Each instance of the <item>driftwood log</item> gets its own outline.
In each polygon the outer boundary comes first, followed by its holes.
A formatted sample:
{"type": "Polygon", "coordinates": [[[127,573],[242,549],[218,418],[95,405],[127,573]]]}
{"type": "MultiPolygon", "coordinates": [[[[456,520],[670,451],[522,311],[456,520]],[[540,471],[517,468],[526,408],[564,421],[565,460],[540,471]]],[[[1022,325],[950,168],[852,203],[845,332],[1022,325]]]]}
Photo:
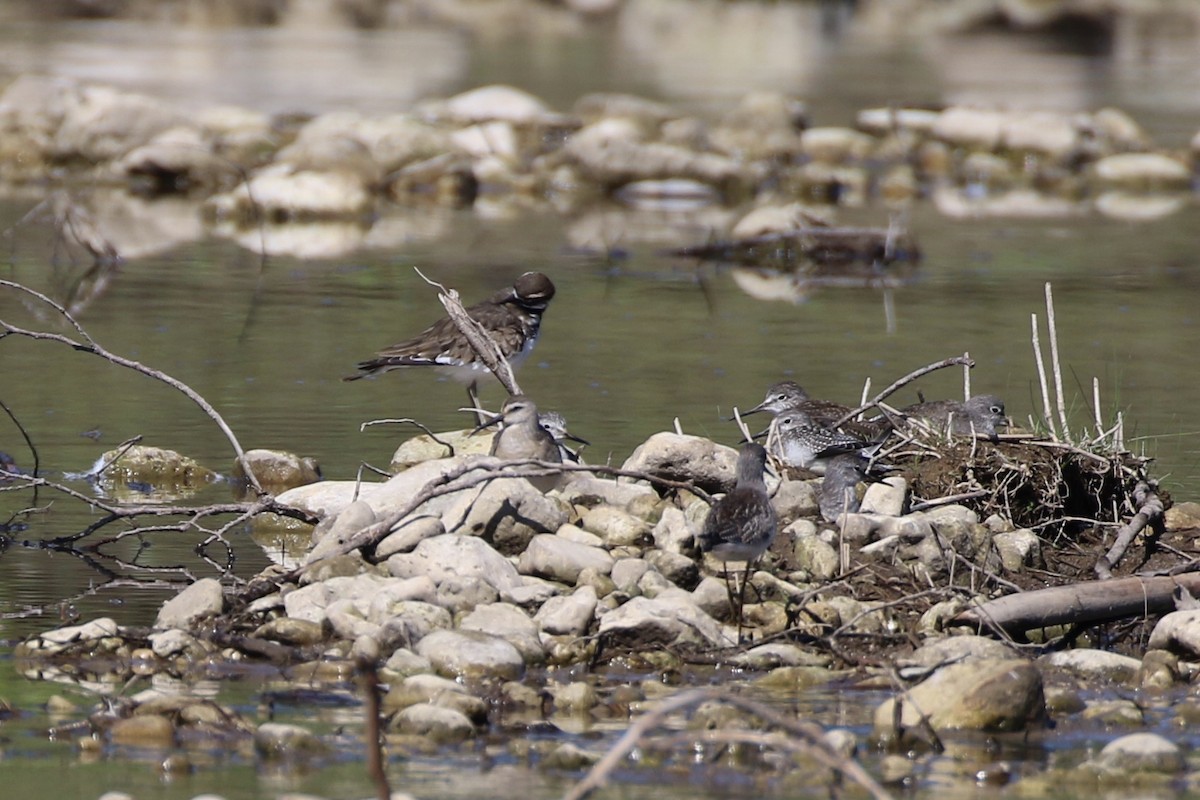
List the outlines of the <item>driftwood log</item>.
{"type": "Polygon", "coordinates": [[[960,614],[951,624],[967,625],[1020,639],[1029,630],[1071,624],[1094,624],[1141,616],[1157,615],[1175,610],[1175,591],[1180,588],[1193,596],[1200,592],[1200,572],[1179,575],[1148,577],[1133,577],[1085,582],[1010,595],[986,602],[960,614]]]}

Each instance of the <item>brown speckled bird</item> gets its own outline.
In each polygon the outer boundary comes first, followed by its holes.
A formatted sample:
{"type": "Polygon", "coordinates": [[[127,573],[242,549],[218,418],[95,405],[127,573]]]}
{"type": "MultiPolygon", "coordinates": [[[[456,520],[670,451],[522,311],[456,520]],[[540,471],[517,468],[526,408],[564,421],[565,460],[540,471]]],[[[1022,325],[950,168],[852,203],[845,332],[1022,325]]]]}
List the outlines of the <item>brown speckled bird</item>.
{"type": "MultiPolygon", "coordinates": [[[[542,315],[555,293],[554,283],[545,275],[538,272],[527,272],[519,277],[512,286],[496,293],[487,300],[466,309],[468,315],[486,330],[514,369],[527,357],[538,337],[542,315]]],[[[394,369],[422,366],[434,367],[467,385],[473,406],[478,407],[476,388],[479,378],[492,375],[450,317],[442,317],[415,337],[379,351],[376,357],[357,364],[359,372],[344,379],[354,380],[394,369]]]]}

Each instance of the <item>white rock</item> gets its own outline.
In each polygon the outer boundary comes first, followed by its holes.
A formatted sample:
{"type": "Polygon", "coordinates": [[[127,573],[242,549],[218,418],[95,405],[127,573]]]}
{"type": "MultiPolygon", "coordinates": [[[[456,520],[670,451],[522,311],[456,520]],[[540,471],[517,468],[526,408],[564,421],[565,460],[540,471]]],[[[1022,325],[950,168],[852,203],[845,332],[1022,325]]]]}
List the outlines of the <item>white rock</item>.
{"type": "Polygon", "coordinates": [[[727,491],[734,487],[737,451],[733,448],[717,444],[706,438],[684,435],[668,432],[662,432],[651,435],[642,445],[638,446],[622,466],[624,470],[644,472],[668,479],[682,481],[693,481],[699,488],[711,493],[727,491]]]}
{"type": "Polygon", "coordinates": [[[906,506],[908,491],[907,481],[901,477],[891,477],[879,482],[869,484],[860,506],[860,513],[873,513],[896,517],[902,515],[906,506]]]}
{"type": "Polygon", "coordinates": [[[1173,612],[1166,614],[1156,624],[1147,645],[1147,649],[1162,649],[1181,654],[1190,659],[1195,659],[1200,653],[1200,610],[1193,609],[1173,612]]]}
{"type": "Polygon", "coordinates": [[[659,521],[654,527],[651,534],[656,548],[665,551],[680,553],[686,548],[692,548],[695,535],[688,523],[683,511],[673,506],[664,509],[659,521]]]}
{"type": "Polygon", "coordinates": [[[625,646],[669,646],[677,644],[693,644],[708,647],[723,647],[731,644],[718,623],[698,606],[689,594],[681,590],[661,594],[655,598],[636,597],[624,604],[603,614],[600,620],[599,635],[625,646]]]}
{"type": "Polygon", "coordinates": [[[450,116],[469,121],[505,120],[511,122],[524,123],[534,121],[547,115],[550,111],[541,100],[531,94],[507,85],[490,85],[471,90],[445,100],[444,109],[450,116]]]}
{"type": "Polygon", "coordinates": [[[590,586],[582,586],[570,595],[549,598],[534,616],[534,621],[543,633],[550,635],[580,636],[586,633],[594,617],[598,601],[596,590],[590,586]]]}
{"type": "Polygon", "coordinates": [[[421,640],[416,649],[417,654],[429,659],[437,672],[448,677],[476,678],[493,677],[515,681],[522,677],[525,667],[523,658],[517,648],[505,639],[480,632],[441,630],[432,632],[421,640]]]}
{"type": "Polygon", "coordinates": [[[455,503],[443,512],[442,522],[448,532],[481,537],[501,553],[509,556],[522,552],[536,534],[554,532],[569,519],[567,510],[555,497],[548,497],[523,478],[492,480],[478,490],[464,493],[455,503]]]}
{"type": "Polygon", "coordinates": [[[584,569],[591,568],[607,576],[611,571],[615,559],[602,548],[579,544],[551,534],[543,534],[535,537],[520,557],[518,568],[522,574],[533,575],[563,582],[573,584],[584,569]]]}
{"type": "Polygon", "coordinates": [[[459,621],[459,628],[464,631],[478,631],[503,638],[513,644],[521,654],[527,664],[545,661],[545,651],[540,642],[538,624],[516,605],[501,602],[478,606],[459,621]]]}
{"type": "Polygon", "coordinates": [[[421,541],[412,553],[396,554],[387,559],[386,564],[390,572],[397,577],[412,577],[426,575],[438,585],[449,576],[480,578],[497,590],[501,595],[520,585],[523,579],[512,564],[484,541],[476,537],[446,534],[421,541]]]}
{"type": "Polygon", "coordinates": [[[1185,769],[1185,760],[1180,748],[1177,744],[1156,733],[1140,732],[1120,737],[1108,743],[1095,758],[1087,763],[1104,771],[1174,773],[1185,769]]]}
{"type": "Polygon", "coordinates": [[[473,576],[464,577],[449,576],[436,586],[436,604],[455,614],[470,611],[478,606],[496,602],[500,597],[496,589],[481,578],[473,576]]]}
{"type": "Polygon", "coordinates": [[[163,605],[159,612],[154,625],[156,629],[188,628],[191,624],[203,618],[221,614],[225,607],[224,595],[220,582],[214,578],[203,578],[190,585],[174,598],[163,605]]]}
{"type": "Polygon", "coordinates": [[[1141,661],[1135,658],[1105,651],[1089,648],[1079,648],[1070,650],[1054,652],[1041,657],[1040,662],[1065,670],[1084,679],[1093,680],[1101,679],[1122,683],[1131,683],[1135,681],[1141,666],[1141,661]]]}

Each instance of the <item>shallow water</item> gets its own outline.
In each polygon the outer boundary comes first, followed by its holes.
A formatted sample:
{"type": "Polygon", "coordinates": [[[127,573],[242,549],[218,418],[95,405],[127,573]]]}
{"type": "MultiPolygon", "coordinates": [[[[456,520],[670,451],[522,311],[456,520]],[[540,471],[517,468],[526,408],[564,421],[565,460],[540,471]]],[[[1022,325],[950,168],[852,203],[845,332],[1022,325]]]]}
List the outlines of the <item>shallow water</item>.
{"type": "MultiPolygon", "coordinates": [[[[533,356],[518,377],[528,395],[566,415],[573,431],[592,442],[587,459],[619,463],[650,434],[673,426],[733,444],[732,406],[758,403],[767,384],[792,376],[816,395],[853,403],[868,376],[876,390],[918,366],[967,351],[976,360],[971,389],[1003,395],[1018,424],[1041,407],[1030,337],[1030,314],[1044,318],[1044,284],[1052,282],[1072,426],[1091,424],[1092,377],[1098,378],[1106,424],[1121,410],[1131,447],[1154,456],[1165,486],[1179,498],[1200,494],[1200,399],[1195,342],[1200,319],[1196,202],[1185,196],[1172,213],[1144,222],[1116,221],[1094,210],[1042,221],[950,216],[928,201],[912,208],[907,221],[925,256],[915,272],[897,285],[799,286],[664,255],[666,248],[703,242],[738,212],[651,213],[606,206],[565,218],[484,205],[460,213],[391,208],[368,227],[338,226],[300,232],[326,256],[267,258],[205,232],[194,209],[170,201],[128,209],[143,238],[122,248],[132,254],[93,297],[81,288],[90,262],[60,247],[48,222],[19,222],[43,197],[37,188],[0,197],[0,231],[8,231],[0,275],[77,306],[77,319],[104,347],[185,381],[216,406],[246,447],[278,447],[318,458],[328,478],[351,478],[363,460],[383,467],[411,427],[361,424],[382,417],[412,417],[437,430],[464,426],[462,386],[418,370],[344,384],[356,361],[423,328],[442,311],[414,267],[475,301],[529,268],[547,272],[559,287],[533,356]],[[767,287],[787,300],[755,299],[767,287]],[[156,229],[169,214],[185,223],[156,229]]],[[[849,16],[820,17],[817,5],[694,2],[681,22],[678,3],[630,1],[618,19],[592,25],[498,26],[489,34],[430,23],[374,32],[299,23],[277,29],[106,22],[7,22],[0,26],[0,71],[45,70],[169,96],[195,107],[226,101],[270,111],[352,108],[372,115],[485,82],[516,82],[564,110],[586,91],[620,88],[708,112],[721,112],[751,87],[784,89],[807,99],[815,124],[847,124],[857,108],[889,102],[974,102],[1090,109],[1113,103],[1131,112],[1161,143],[1184,144],[1194,132],[1200,100],[1200,50],[1186,32],[1118,29],[1098,37],[980,31],[969,36],[910,38],[886,35],[849,16]]],[[[138,435],[228,473],[233,452],[214,424],[178,392],[58,344],[10,339],[0,342],[0,396],[36,443],[42,468],[56,475],[85,471],[105,449],[138,435]]],[[[60,498],[0,553],[0,616],[70,597],[35,619],[0,618],[0,639],[13,639],[73,616],[111,615],[124,623],[149,623],[167,587],[120,585],[92,594],[117,555],[153,569],[135,577],[169,580],[211,572],[193,554],[197,536],[167,533],[141,545],[127,539],[89,560],[23,545],[80,530],[97,516],[60,498]]],[[[359,763],[324,768],[309,776],[258,776],[236,759],[164,783],[148,760],[127,788],[139,797],[189,797],[206,790],[236,798],[295,789],[337,796],[366,795],[359,763]]],[[[64,796],[89,797],[124,780],[125,762],[76,763],[63,747],[42,742],[31,724],[12,749],[29,797],[57,786],[66,762],[76,783],[64,796]]],[[[491,780],[479,762],[480,779],[446,788],[447,760],[413,763],[408,790],[421,797],[477,795],[491,780]]],[[[72,333],[36,302],[0,292],[0,317],[40,329],[72,333]]],[[[0,660],[0,695],[33,709],[52,689],[19,678],[0,660]]],[[[240,575],[251,575],[270,558],[244,531],[231,537],[240,575]]],[[[83,186],[71,200],[117,217],[127,202],[83,186]]],[[[920,382],[927,397],[961,393],[962,373],[947,370],[920,382]]],[[[0,446],[27,468],[32,460],[14,425],[0,418],[0,446]]],[[[843,211],[846,224],[887,224],[886,209],[843,211]]],[[[27,493],[0,493],[0,520],[33,502],[27,493]]],[[[684,790],[753,794],[753,786],[717,786],[684,778],[684,790]]],[[[559,794],[563,783],[544,777],[537,796],[559,794]]],[[[228,488],[216,485],[196,500],[224,499],[228,488]]],[[[484,390],[485,403],[498,406],[502,394],[495,385],[484,390]]],[[[622,796],[650,796],[655,788],[628,787],[622,796]]],[[[833,713],[829,724],[857,723],[833,713]]],[[[916,400],[911,387],[896,402],[916,400]]]]}

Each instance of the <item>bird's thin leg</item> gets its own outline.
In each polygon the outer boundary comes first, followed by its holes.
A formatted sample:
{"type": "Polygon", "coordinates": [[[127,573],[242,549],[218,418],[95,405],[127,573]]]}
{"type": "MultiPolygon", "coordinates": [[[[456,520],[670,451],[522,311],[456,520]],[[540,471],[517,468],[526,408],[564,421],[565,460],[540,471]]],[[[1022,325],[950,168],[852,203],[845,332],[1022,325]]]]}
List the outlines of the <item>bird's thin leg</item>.
{"type": "Polygon", "coordinates": [[[749,582],[752,568],[754,564],[754,559],[746,562],[745,572],[738,598],[738,645],[742,644],[742,633],[744,626],[744,619],[743,615],[746,587],[749,582]]]}
{"type": "MultiPolygon", "coordinates": [[[[730,573],[727,562],[722,561],[723,575],[727,591],[727,597],[732,614],[736,607],[735,600],[735,590],[730,584],[730,573]]],[[[734,582],[736,586],[736,575],[734,582]]]]}
{"type": "Polygon", "coordinates": [[[467,391],[471,407],[475,409],[475,413],[477,424],[482,426],[488,421],[483,412],[477,394],[477,382],[473,381],[467,387],[467,391]]]}

